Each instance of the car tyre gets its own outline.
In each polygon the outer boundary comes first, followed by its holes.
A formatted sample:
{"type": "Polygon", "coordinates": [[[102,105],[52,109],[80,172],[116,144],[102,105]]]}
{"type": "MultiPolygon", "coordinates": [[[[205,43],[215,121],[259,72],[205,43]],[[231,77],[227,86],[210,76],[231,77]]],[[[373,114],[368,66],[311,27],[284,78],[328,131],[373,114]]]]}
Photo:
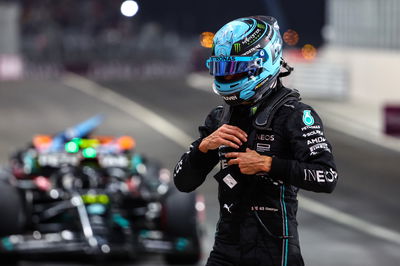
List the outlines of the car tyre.
{"type": "Polygon", "coordinates": [[[22,232],[24,221],[24,216],[22,200],[17,188],[11,185],[8,179],[4,178],[4,176],[0,176],[0,231],[0,236],[6,236],[12,234],[17,234],[22,232]]]}
{"type": "Polygon", "coordinates": [[[190,193],[182,193],[174,189],[168,196],[165,201],[164,208],[165,208],[166,232],[173,237],[178,237],[187,238],[192,240],[193,246],[190,252],[175,252],[171,254],[166,254],[164,257],[165,261],[170,265],[193,265],[198,263],[201,257],[201,236],[199,228],[199,223],[195,206],[196,202],[196,195],[194,192],[190,193]]]}

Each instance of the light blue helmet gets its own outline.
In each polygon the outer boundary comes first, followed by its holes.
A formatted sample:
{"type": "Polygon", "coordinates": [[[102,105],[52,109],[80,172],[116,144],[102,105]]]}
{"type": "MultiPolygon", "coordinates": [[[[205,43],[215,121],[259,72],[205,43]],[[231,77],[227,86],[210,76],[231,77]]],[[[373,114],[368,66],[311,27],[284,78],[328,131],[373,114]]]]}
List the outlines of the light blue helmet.
{"type": "Polygon", "coordinates": [[[223,26],[216,34],[213,41],[212,55],[207,61],[207,67],[209,68],[210,74],[214,76],[214,82],[213,87],[215,92],[223,97],[226,102],[231,105],[238,105],[244,103],[256,103],[268,91],[275,82],[278,77],[280,71],[282,56],[282,39],[279,30],[278,24],[275,18],[266,16],[255,16],[251,17],[240,18],[230,22],[223,26]]]}

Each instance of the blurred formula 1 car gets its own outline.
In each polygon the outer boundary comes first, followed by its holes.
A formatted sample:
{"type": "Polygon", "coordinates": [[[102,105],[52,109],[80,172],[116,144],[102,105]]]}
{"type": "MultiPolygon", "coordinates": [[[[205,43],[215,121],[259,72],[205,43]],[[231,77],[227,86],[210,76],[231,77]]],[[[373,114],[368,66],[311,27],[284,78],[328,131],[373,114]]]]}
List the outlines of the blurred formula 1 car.
{"type": "Polygon", "coordinates": [[[31,144],[11,157],[9,167],[2,169],[0,173],[0,247],[0,260],[13,263],[24,258],[58,256],[74,254],[97,258],[106,258],[118,256],[126,258],[134,258],[142,253],[162,253],[168,264],[194,264],[199,261],[201,252],[201,221],[204,216],[204,201],[195,194],[187,194],[179,193],[170,182],[170,172],[157,163],[134,152],[135,140],[128,136],[117,137],[91,136],[91,132],[104,120],[101,116],[97,116],[54,136],[43,135],[35,136],[31,144]]]}

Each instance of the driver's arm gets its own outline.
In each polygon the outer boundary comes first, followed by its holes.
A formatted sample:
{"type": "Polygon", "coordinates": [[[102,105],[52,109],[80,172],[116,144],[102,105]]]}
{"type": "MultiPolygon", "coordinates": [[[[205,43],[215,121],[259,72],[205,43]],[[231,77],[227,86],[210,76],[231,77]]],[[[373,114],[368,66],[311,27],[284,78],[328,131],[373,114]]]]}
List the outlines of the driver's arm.
{"type": "Polygon", "coordinates": [[[185,192],[190,192],[194,190],[203,183],[207,175],[214,167],[218,162],[219,159],[217,150],[210,150],[204,153],[199,150],[199,146],[203,139],[212,133],[216,128],[218,124],[218,118],[222,110],[222,107],[214,108],[207,117],[204,126],[199,127],[200,138],[193,142],[187,152],[183,154],[176,166],[174,172],[174,182],[178,190],[185,192]]]}

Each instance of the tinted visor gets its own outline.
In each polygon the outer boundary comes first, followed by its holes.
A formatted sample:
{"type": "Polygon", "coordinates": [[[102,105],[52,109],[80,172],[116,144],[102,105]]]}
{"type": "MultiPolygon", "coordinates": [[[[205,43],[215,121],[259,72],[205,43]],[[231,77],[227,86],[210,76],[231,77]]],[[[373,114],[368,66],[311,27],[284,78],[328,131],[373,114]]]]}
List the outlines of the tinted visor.
{"type": "Polygon", "coordinates": [[[232,83],[240,80],[246,77],[248,77],[248,72],[242,72],[244,73],[240,73],[231,75],[219,76],[215,76],[215,78],[218,82],[225,83],[232,83]]]}
{"type": "Polygon", "coordinates": [[[257,69],[261,67],[262,62],[260,58],[247,57],[241,56],[228,56],[226,57],[211,57],[207,60],[206,64],[209,69],[210,74],[214,76],[223,76],[234,75],[240,73],[246,73],[257,69]]]}

